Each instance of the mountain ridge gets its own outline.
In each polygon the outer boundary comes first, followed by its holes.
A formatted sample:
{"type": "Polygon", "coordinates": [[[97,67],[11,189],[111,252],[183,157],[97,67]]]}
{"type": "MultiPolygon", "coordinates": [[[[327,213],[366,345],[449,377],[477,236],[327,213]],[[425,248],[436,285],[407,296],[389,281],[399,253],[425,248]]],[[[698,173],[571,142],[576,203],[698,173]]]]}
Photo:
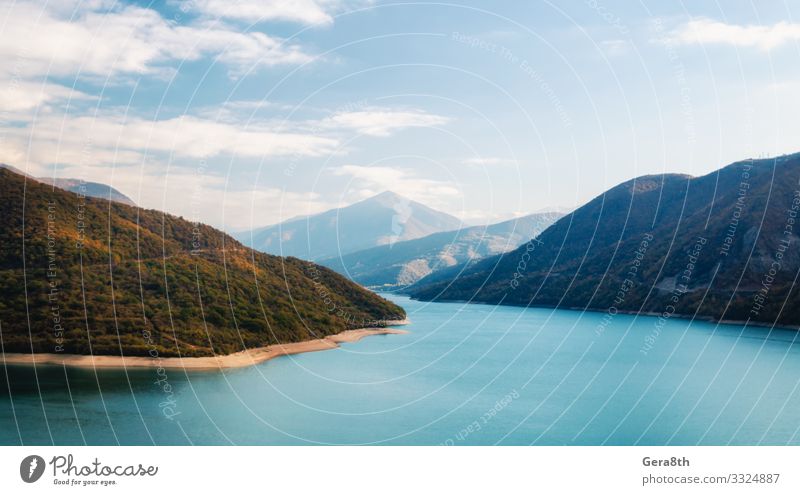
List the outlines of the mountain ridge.
{"type": "Polygon", "coordinates": [[[136,206],[135,202],[120,191],[110,185],[73,178],[35,177],[17,168],[7,164],[0,163],[0,168],[5,168],[15,173],[46,184],[71,192],[91,197],[113,201],[132,206],[136,206]]]}
{"type": "Polygon", "coordinates": [[[143,209],[89,197],[82,197],[0,168],[1,210],[5,219],[0,229],[0,318],[3,352],[31,352],[141,356],[214,356],[275,344],[317,339],[346,330],[403,319],[406,313],[398,306],[349,281],[329,269],[294,258],[282,258],[250,250],[222,231],[159,211],[143,209]]]}
{"type": "Polygon", "coordinates": [[[528,239],[538,234],[563,215],[554,212],[532,214],[488,225],[468,227],[454,231],[436,233],[422,238],[400,242],[386,246],[379,246],[333,258],[320,260],[318,262],[363,285],[378,289],[405,288],[433,272],[454,265],[514,249],[528,239]]]}
{"type": "Polygon", "coordinates": [[[517,250],[425,279],[410,294],[422,300],[462,300],[508,304],[651,313],[688,314],[719,320],[746,320],[784,325],[800,325],[798,305],[798,290],[791,278],[800,268],[800,254],[781,245],[795,246],[800,240],[792,226],[800,203],[800,153],[768,159],[739,161],[698,178],[677,173],[631,179],[606,191],[551,226],[534,240],[517,250]],[[764,278],[776,258],[780,258],[781,270],[775,274],[765,297],[759,297],[764,278]],[[631,258],[640,262],[633,271],[631,258]]]}
{"type": "Polygon", "coordinates": [[[318,260],[382,245],[423,237],[430,234],[459,228],[462,224],[461,220],[449,214],[432,209],[422,204],[389,191],[384,192],[344,207],[335,208],[316,214],[293,218],[274,225],[236,233],[236,238],[246,245],[267,253],[311,260],[318,260]]]}

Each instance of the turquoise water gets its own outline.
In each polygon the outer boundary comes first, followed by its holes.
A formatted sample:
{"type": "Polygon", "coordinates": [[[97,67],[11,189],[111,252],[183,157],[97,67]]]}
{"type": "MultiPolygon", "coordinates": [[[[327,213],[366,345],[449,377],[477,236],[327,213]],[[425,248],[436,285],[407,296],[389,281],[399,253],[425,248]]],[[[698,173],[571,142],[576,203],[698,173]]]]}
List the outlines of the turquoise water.
{"type": "Polygon", "coordinates": [[[336,350],[283,357],[250,368],[219,372],[167,372],[169,396],[154,370],[94,371],[51,367],[10,367],[0,374],[0,444],[451,444],[455,445],[492,444],[623,444],[800,444],[800,346],[794,344],[795,332],[671,319],[661,326],[655,317],[617,315],[603,328],[603,313],[419,302],[388,295],[406,308],[413,323],[406,327],[410,334],[371,337],[336,350]],[[648,334],[651,349],[642,353],[648,334]]]}

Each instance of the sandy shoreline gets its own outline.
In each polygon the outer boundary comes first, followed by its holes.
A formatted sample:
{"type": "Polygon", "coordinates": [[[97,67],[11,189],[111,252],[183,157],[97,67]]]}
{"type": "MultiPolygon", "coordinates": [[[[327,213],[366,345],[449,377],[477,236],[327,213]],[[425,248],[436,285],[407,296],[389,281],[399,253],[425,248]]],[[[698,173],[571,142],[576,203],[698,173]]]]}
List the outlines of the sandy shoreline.
{"type": "MultiPolygon", "coordinates": [[[[367,336],[393,334],[405,334],[407,331],[390,328],[366,328],[345,331],[325,338],[294,343],[278,344],[241,351],[233,354],[207,357],[172,357],[154,358],[135,356],[128,357],[103,355],[87,355],[40,353],[33,354],[7,353],[0,357],[4,364],[47,365],[61,365],[91,368],[153,368],[199,370],[213,370],[251,366],[279,356],[327,350],[338,348],[340,343],[356,342],[367,336]]],[[[406,322],[397,322],[392,325],[404,324],[406,322]]]]}

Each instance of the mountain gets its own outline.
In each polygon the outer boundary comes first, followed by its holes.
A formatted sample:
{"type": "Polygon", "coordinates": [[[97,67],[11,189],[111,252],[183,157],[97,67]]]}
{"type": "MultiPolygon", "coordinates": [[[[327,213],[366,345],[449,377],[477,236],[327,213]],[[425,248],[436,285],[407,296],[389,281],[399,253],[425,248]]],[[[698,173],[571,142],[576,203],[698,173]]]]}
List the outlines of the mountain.
{"type": "Polygon", "coordinates": [[[609,315],[622,311],[691,316],[721,320],[738,320],[794,326],[800,324],[800,296],[795,281],[800,269],[799,230],[794,227],[800,205],[800,153],[772,159],[738,161],[706,176],[666,175],[640,177],[613,188],[556,222],[539,236],[514,251],[482,260],[462,270],[458,267],[426,277],[411,292],[412,297],[425,300],[463,300],[495,303],[588,309],[607,311],[609,315]]]}
{"type": "Polygon", "coordinates": [[[422,238],[385,245],[321,261],[319,263],[349,277],[360,284],[375,288],[406,287],[437,270],[511,250],[540,233],[564,214],[549,212],[530,215],[492,225],[471,227],[453,231],[433,234],[422,238]]]}
{"type": "Polygon", "coordinates": [[[154,210],[146,210],[104,200],[81,197],[0,168],[0,209],[3,221],[0,225],[0,344],[5,352],[50,352],[168,356],[202,356],[230,353],[269,344],[309,340],[382,321],[404,318],[404,310],[326,268],[293,258],[286,259],[253,251],[219,230],[154,210]]]}
{"type": "Polygon", "coordinates": [[[65,178],[67,179],[56,179],[41,177],[36,179],[43,183],[51,185],[67,191],[95,198],[104,199],[120,203],[131,206],[136,206],[134,201],[116,189],[108,185],[100,183],[83,181],[79,179],[65,178]]]}
{"type": "Polygon", "coordinates": [[[0,168],[5,168],[15,173],[55,187],[86,196],[109,200],[132,206],[136,204],[128,197],[116,189],[108,185],[94,182],[88,182],[77,179],[70,178],[60,179],[54,179],[50,177],[34,177],[27,174],[15,167],[5,164],[0,164],[0,168]]]}
{"type": "Polygon", "coordinates": [[[426,206],[388,191],[346,207],[331,210],[304,218],[297,218],[272,226],[236,234],[237,239],[250,247],[264,252],[310,260],[320,260],[369,248],[423,237],[429,234],[457,229],[462,225],[460,220],[448,214],[434,210],[426,206]]]}

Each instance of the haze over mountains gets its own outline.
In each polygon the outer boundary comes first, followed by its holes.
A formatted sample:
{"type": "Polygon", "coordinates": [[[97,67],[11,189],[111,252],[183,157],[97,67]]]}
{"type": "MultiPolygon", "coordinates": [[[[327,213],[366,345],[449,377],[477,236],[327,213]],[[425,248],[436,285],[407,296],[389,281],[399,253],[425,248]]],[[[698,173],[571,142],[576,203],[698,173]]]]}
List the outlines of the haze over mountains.
{"type": "Polygon", "coordinates": [[[701,177],[671,174],[641,177],[616,186],[555,223],[534,240],[509,253],[487,258],[470,266],[460,266],[429,275],[410,291],[413,297],[424,300],[460,300],[493,303],[605,310],[611,318],[617,311],[652,312],[664,316],[683,315],[722,320],[736,320],[796,326],[800,324],[800,294],[796,282],[800,267],[799,237],[795,224],[800,204],[800,153],[777,158],[741,161],[701,177]]]}
{"type": "Polygon", "coordinates": [[[539,234],[564,214],[555,212],[533,214],[486,226],[467,227],[458,230],[433,234],[422,238],[380,246],[349,254],[319,261],[323,265],[349,277],[360,284],[377,289],[407,287],[433,272],[444,268],[512,250],[539,234]]]}
{"type": "Polygon", "coordinates": [[[34,177],[15,167],[5,164],[0,164],[0,168],[4,168],[20,175],[26,176],[39,182],[51,185],[64,190],[87,196],[113,201],[132,206],[135,206],[135,202],[118,190],[108,185],[102,183],[83,181],[79,179],[69,178],[34,177]]]}
{"type": "Polygon", "coordinates": [[[403,309],[326,268],[296,259],[285,259],[253,251],[219,230],[154,210],[147,210],[93,198],[85,198],[0,168],[0,209],[4,219],[0,226],[0,319],[3,351],[152,356],[205,356],[229,353],[271,344],[307,340],[406,316],[403,309]]]}
{"type": "Polygon", "coordinates": [[[320,260],[369,248],[423,237],[433,233],[455,230],[462,226],[462,222],[456,217],[430,208],[422,204],[389,191],[348,206],[301,218],[293,219],[280,224],[235,234],[236,238],[246,245],[267,253],[310,260],[320,260]]]}

